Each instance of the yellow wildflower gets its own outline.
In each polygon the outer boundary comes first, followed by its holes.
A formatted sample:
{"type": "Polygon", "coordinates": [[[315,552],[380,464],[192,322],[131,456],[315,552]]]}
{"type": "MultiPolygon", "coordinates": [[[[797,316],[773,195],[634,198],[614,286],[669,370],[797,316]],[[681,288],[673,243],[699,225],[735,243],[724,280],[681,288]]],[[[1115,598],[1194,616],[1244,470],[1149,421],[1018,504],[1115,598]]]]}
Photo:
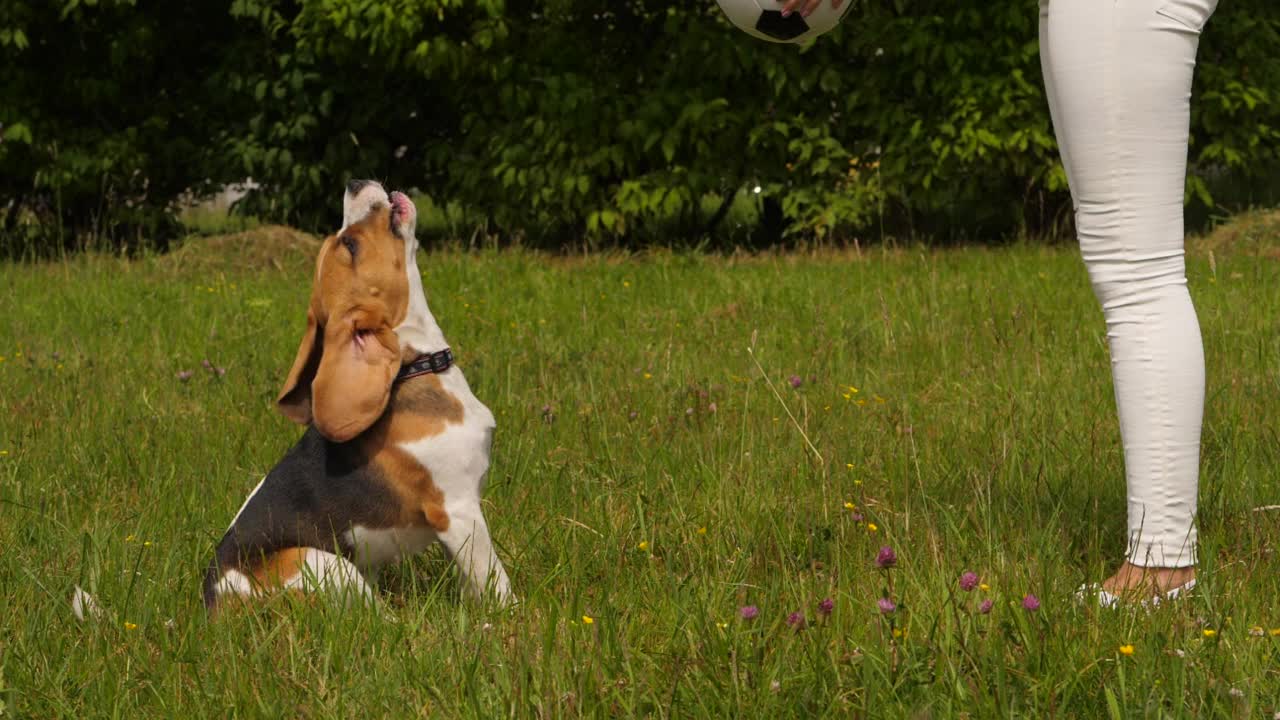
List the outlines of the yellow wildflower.
{"type": "Polygon", "coordinates": [[[1202,631],[1203,637],[1209,639],[1213,638],[1217,635],[1217,631],[1211,628],[1207,628],[1202,631]]]}
{"type": "Polygon", "coordinates": [[[854,468],[854,464],[850,463],[846,463],[846,467],[848,470],[852,470],[854,468]]]}
{"type": "Polygon", "coordinates": [[[1273,637],[1280,637],[1280,628],[1274,628],[1269,631],[1269,635],[1273,637]]]}
{"type": "Polygon", "coordinates": [[[0,450],[0,456],[7,456],[10,452],[6,450],[0,450]]]}
{"type": "Polygon", "coordinates": [[[623,286],[627,288],[631,287],[631,282],[627,280],[623,280],[623,286]]]}
{"type": "Polygon", "coordinates": [[[588,615],[582,615],[582,621],[584,625],[590,625],[594,623],[594,618],[588,615]]]}
{"type": "Polygon", "coordinates": [[[989,584],[985,583],[980,583],[979,588],[984,592],[989,592],[991,588],[990,588],[989,584]]]}
{"type": "Polygon", "coordinates": [[[867,530],[872,533],[876,532],[878,530],[878,526],[874,523],[867,523],[867,530]]]}
{"type": "Polygon", "coordinates": [[[652,377],[653,376],[649,373],[647,372],[643,374],[644,379],[651,379],[652,377]]]}
{"type": "Polygon", "coordinates": [[[707,530],[708,530],[706,526],[702,526],[697,529],[697,534],[700,535],[704,536],[707,534],[707,530]]]}
{"type": "Polygon", "coordinates": [[[649,548],[649,543],[646,541],[641,541],[638,545],[638,549],[642,551],[647,551],[649,548]]]}
{"type": "Polygon", "coordinates": [[[152,544],[152,542],[150,541],[144,541],[143,544],[144,547],[150,547],[152,544]]]}
{"type": "Polygon", "coordinates": [[[856,510],[857,506],[853,502],[847,501],[844,504],[844,508],[851,511],[856,510]]]}
{"type": "Polygon", "coordinates": [[[128,534],[125,539],[125,542],[131,542],[135,540],[135,536],[132,534],[128,534]]]}
{"type": "Polygon", "coordinates": [[[1126,645],[1121,645],[1118,649],[1121,654],[1127,656],[1132,656],[1135,651],[1134,645],[1130,644],[1124,644],[1126,645]]]}
{"type": "Polygon", "coordinates": [[[717,622],[717,628],[722,629],[723,631],[723,629],[727,628],[728,624],[724,622],[717,622]]]}
{"type": "Polygon", "coordinates": [[[894,638],[901,638],[905,635],[902,630],[898,628],[893,628],[892,634],[894,638]]]}
{"type": "Polygon", "coordinates": [[[129,631],[135,630],[138,626],[134,623],[126,621],[124,624],[124,628],[129,631]]]}

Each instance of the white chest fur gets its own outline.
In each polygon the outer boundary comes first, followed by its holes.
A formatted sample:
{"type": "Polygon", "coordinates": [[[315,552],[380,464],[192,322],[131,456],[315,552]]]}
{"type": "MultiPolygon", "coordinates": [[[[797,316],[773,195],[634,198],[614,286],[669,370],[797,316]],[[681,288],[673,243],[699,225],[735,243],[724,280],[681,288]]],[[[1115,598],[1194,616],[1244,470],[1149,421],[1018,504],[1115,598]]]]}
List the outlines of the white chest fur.
{"type": "MultiPolygon", "coordinates": [[[[407,452],[429,471],[434,483],[443,495],[445,509],[477,505],[489,463],[490,446],[495,423],[491,411],[474,396],[461,370],[455,366],[438,375],[442,387],[463,404],[463,422],[449,426],[441,434],[399,445],[401,449],[407,452]]],[[[374,569],[425,550],[440,538],[432,528],[423,526],[391,528],[370,528],[355,524],[342,539],[353,548],[352,559],[361,570],[374,569]]]]}

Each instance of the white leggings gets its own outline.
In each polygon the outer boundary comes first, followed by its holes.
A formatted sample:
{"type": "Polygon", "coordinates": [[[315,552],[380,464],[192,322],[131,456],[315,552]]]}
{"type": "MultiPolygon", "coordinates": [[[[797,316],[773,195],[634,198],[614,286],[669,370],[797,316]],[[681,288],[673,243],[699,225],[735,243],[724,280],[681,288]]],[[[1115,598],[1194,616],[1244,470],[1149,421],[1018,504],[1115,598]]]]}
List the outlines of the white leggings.
{"type": "Polygon", "coordinates": [[[1040,0],[1041,59],[1053,122],[1072,193],[1080,248],[1096,295],[1104,310],[1124,452],[1128,497],[1128,561],[1138,566],[1181,567],[1195,565],[1199,450],[1205,387],[1204,355],[1199,325],[1185,279],[1183,207],[1189,128],[1191,86],[1200,33],[1218,0],[1040,0]]]}

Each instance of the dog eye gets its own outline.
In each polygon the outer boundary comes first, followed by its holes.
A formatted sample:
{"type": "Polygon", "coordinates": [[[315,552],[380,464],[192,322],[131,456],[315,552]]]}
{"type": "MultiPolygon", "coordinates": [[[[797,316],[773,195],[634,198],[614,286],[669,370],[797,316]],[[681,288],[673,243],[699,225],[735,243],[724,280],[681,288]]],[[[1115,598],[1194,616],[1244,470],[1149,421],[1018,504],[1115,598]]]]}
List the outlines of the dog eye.
{"type": "Polygon", "coordinates": [[[343,236],[338,240],[347,250],[353,259],[357,256],[358,243],[356,239],[350,236],[343,236]]]}

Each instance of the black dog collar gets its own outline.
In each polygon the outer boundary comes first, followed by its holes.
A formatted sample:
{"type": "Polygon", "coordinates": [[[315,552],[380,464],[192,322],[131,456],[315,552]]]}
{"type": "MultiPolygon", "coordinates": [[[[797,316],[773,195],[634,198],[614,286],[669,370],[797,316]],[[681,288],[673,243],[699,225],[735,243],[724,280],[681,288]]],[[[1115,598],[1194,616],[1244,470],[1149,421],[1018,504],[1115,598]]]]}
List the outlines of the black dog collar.
{"type": "Polygon", "coordinates": [[[420,375],[434,373],[443,373],[453,365],[453,356],[449,348],[437,352],[420,356],[412,362],[402,366],[394,381],[400,382],[420,375]]]}

